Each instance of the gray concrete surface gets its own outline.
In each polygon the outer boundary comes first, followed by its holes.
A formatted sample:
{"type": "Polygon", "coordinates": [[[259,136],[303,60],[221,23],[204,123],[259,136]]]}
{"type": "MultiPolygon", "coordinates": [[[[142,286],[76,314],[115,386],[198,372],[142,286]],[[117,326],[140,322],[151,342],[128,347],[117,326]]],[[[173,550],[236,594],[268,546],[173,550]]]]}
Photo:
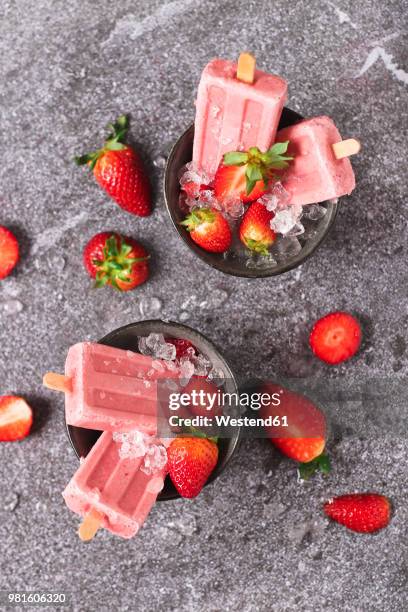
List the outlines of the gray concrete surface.
{"type": "Polygon", "coordinates": [[[294,465],[279,456],[267,441],[246,441],[229,469],[196,500],[157,504],[139,538],[125,542],[103,532],[88,546],[81,545],[75,535],[77,519],[65,509],[60,493],[77,464],[63,429],[63,401],[40,387],[43,370],[62,368],[68,346],[83,339],[96,339],[117,326],[140,319],[139,299],[155,296],[163,302],[162,316],[178,320],[185,300],[193,295],[201,303],[213,288],[226,289],[230,298],[216,308],[191,307],[189,322],[219,344],[239,377],[293,375],[299,372],[334,378],[350,386],[365,379],[406,380],[408,361],[406,348],[407,304],[407,103],[408,69],[406,1],[287,2],[194,0],[119,2],[3,0],[0,7],[1,127],[0,222],[14,229],[22,245],[22,262],[12,276],[0,284],[0,394],[19,393],[30,399],[37,415],[33,434],[21,444],[1,444],[0,521],[0,589],[58,589],[71,593],[73,610],[288,611],[401,611],[407,607],[408,557],[407,530],[407,439],[403,431],[385,436],[348,436],[343,423],[330,448],[335,469],[329,478],[298,484],[294,465]],[[84,170],[75,167],[70,158],[99,144],[105,123],[124,111],[132,114],[132,136],[150,161],[160,157],[193,117],[193,100],[202,67],[212,56],[233,57],[247,47],[256,53],[260,65],[289,79],[290,106],[306,115],[328,114],[334,118],[343,134],[361,139],[364,149],[354,162],[359,187],[343,204],[334,230],[321,250],[300,268],[277,279],[257,281],[224,277],[194,257],[176,236],[166,215],[161,192],[162,169],[149,164],[156,193],[156,212],[144,221],[127,215],[104,195],[84,170]],[[122,230],[142,239],[154,252],[154,274],[143,288],[127,295],[93,291],[81,264],[81,251],[89,236],[104,229],[122,230]],[[365,323],[366,341],[361,356],[334,371],[310,359],[303,341],[313,319],[339,307],[359,313],[365,323]],[[321,502],[333,494],[362,489],[377,489],[392,497],[395,513],[389,528],[375,536],[358,536],[328,522],[320,515],[321,502]]]}

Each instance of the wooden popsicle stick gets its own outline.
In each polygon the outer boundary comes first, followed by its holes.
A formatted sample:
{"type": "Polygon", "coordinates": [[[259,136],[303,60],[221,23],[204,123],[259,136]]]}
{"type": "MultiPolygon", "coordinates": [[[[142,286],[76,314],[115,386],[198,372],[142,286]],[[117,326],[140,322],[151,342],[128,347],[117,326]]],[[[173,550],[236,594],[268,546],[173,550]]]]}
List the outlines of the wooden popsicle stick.
{"type": "Polygon", "coordinates": [[[254,81],[256,64],[256,59],[251,53],[244,52],[239,55],[237,70],[237,78],[242,81],[251,85],[254,81]]]}
{"type": "Polygon", "coordinates": [[[102,513],[93,508],[84,518],[78,530],[79,538],[83,541],[89,541],[93,539],[101,525],[104,517],[102,513]]]}
{"type": "Polygon", "coordinates": [[[341,159],[345,157],[348,157],[359,152],[361,148],[361,144],[358,140],[351,138],[352,139],[347,139],[334,144],[332,146],[333,151],[336,159],[341,159]]]}
{"type": "Polygon", "coordinates": [[[48,388],[54,390],[66,393],[72,391],[72,379],[66,376],[57,373],[51,372],[47,372],[43,378],[43,385],[48,388]]]}

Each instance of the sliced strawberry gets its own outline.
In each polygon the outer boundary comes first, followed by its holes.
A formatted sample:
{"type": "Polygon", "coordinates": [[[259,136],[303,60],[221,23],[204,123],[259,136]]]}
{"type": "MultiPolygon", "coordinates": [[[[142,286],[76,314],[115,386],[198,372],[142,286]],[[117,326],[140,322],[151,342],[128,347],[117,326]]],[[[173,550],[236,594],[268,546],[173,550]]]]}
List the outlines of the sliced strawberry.
{"type": "Polygon", "coordinates": [[[270,221],[274,218],[274,213],[267,210],[265,206],[259,202],[255,202],[248,207],[243,217],[239,230],[240,239],[248,249],[262,255],[268,255],[270,246],[275,242],[276,235],[270,226],[270,221]]]}
{"type": "Polygon", "coordinates": [[[255,201],[266,192],[269,182],[274,179],[273,170],[285,168],[293,157],[285,156],[289,141],[282,143],[277,143],[263,154],[257,147],[252,147],[246,152],[239,151],[226,153],[216,173],[214,181],[214,189],[215,195],[220,202],[224,203],[231,199],[240,199],[246,203],[255,201]]]}
{"type": "Polygon", "coordinates": [[[333,312],[318,320],[315,324],[310,334],[309,342],[312,350],[316,356],[327,363],[334,365],[342,362],[354,356],[360,346],[362,338],[362,331],[359,323],[355,317],[345,312],[333,312]]]}
{"type": "Polygon", "coordinates": [[[23,398],[15,396],[0,396],[0,442],[22,440],[28,435],[33,421],[32,409],[23,398]]]}
{"type": "Polygon", "coordinates": [[[9,275],[19,260],[19,246],[17,240],[10,230],[3,226],[0,226],[0,280],[3,279],[9,275]]]}
{"type": "Polygon", "coordinates": [[[337,522],[356,532],[365,533],[371,533],[379,530],[385,527],[389,524],[391,515],[391,503],[387,497],[374,493],[353,493],[333,498],[324,504],[324,511],[328,517],[337,522]]]}
{"type": "Polygon", "coordinates": [[[186,228],[194,242],[209,252],[221,253],[227,251],[231,244],[232,240],[231,230],[229,224],[220,212],[212,208],[199,208],[195,207],[182,223],[180,224],[186,228]]]}

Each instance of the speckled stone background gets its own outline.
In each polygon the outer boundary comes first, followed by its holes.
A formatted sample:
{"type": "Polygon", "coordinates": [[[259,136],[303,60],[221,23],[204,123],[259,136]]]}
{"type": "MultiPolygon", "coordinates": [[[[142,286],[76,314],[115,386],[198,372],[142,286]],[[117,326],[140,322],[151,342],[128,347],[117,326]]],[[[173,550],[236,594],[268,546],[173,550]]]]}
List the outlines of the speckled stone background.
{"type": "MultiPolygon", "coordinates": [[[[383,436],[351,435],[348,425],[340,421],[329,448],[334,466],[332,476],[299,484],[293,464],[279,456],[266,440],[245,441],[230,468],[196,500],[157,504],[138,538],[124,542],[103,531],[90,545],[80,545],[76,535],[77,518],[65,508],[60,492],[78,465],[64,432],[63,400],[41,388],[42,373],[48,369],[62,369],[68,345],[86,339],[97,339],[117,326],[141,319],[140,298],[157,297],[163,304],[161,316],[177,320],[182,311],[190,313],[188,322],[219,344],[239,378],[305,374],[335,379],[349,388],[370,378],[405,383],[408,365],[406,346],[407,308],[407,89],[408,85],[407,2],[243,1],[194,0],[119,2],[2,0],[0,8],[1,131],[0,222],[13,228],[22,245],[22,262],[11,277],[0,283],[0,393],[23,393],[35,408],[35,428],[23,443],[1,444],[0,537],[0,589],[59,589],[71,594],[73,610],[288,611],[401,611],[407,607],[408,558],[407,467],[408,442],[403,430],[383,436]],[[343,201],[335,228],[319,252],[300,268],[277,279],[254,281],[223,276],[194,257],[175,234],[166,215],[161,191],[163,154],[193,118],[195,92],[203,65],[214,56],[234,58],[243,48],[255,51],[260,66],[284,76],[290,83],[290,106],[306,115],[328,114],[334,118],[344,136],[355,136],[363,141],[363,153],[353,161],[359,185],[351,197],[343,201]],[[103,194],[85,170],[74,167],[72,156],[98,145],[107,122],[124,111],[132,114],[132,137],[147,158],[155,190],[156,209],[149,219],[138,219],[123,212],[103,194]],[[82,267],[81,251],[88,238],[105,228],[124,231],[142,239],[153,253],[153,273],[148,285],[128,295],[93,291],[82,267]],[[304,342],[312,321],[332,309],[349,309],[364,321],[366,342],[358,358],[333,370],[311,358],[304,342]],[[377,489],[392,497],[395,513],[389,528],[375,536],[358,536],[324,520],[320,503],[334,494],[363,489],[377,489]],[[215,308],[208,294],[215,288],[227,291],[229,298],[215,308]]],[[[394,407],[391,400],[383,406],[385,413],[394,407]]]]}

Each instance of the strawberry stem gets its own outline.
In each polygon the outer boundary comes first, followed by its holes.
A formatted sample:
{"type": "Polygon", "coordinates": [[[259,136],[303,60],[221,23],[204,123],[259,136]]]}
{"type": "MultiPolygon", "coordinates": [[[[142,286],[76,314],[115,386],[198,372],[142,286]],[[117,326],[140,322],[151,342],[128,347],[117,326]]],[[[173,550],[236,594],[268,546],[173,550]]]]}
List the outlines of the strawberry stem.
{"type": "Polygon", "coordinates": [[[129,253],[132,251],[132,247],[125,242],[121,236],[115,235],[111,235],[107,240],[103,249],[103,258],[100,260],[94,260],[93,262],[97,270],[95,281],[95,287],[99,288],[109,284],[116,289],[120,290],[117,281],[128,282],[131,280],[131,274],[133,266],[136,263],[148,260],[150,256],[140,257],[129,257],[129,253]]]}
{"type": "Polygon", "coordinates": [[[235,151],[226,153],[223,158],[224,165],[229,166],[246,166],[245,176],[246,178],[246,194],[249,195],[259,180],[263,180],[266,189],[269,182],[275,178],[272,169],[281,169],[286,168],[293,157],[284,155],[287,151],[289,141],[281,143],[275,143],[270,149],[263,153],[256,147],[252,147],[246,152],[235,151]]]}
{"type": "Polygon", "coordinates": [[[105,141],[104,147],[91,153],[79,156],[75,156],[74,160],[77,165],[89,165],[91,170],[94,168],[96,163],[100,157],[108,151],[116,151],[125,149],[128,147],[122,142],[126,135],[129,125],[128,117],[125,115],[121,115],[115,122],[110,124],[107,126],[111,131],[105,141]]]}

